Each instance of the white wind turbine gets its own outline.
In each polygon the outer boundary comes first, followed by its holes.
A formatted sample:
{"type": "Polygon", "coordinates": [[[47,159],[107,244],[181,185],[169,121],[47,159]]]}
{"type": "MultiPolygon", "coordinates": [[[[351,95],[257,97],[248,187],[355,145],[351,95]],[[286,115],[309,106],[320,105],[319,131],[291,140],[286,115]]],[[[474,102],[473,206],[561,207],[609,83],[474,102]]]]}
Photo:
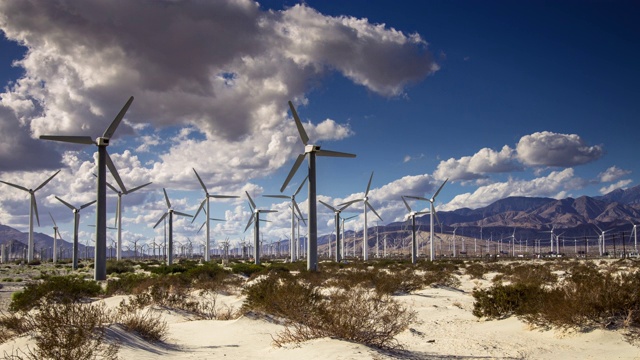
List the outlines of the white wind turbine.
{"type": "Polygon", "coordinates": [[[28,189],[20,185],[15,184],[4,181],[0,181],[0,182],[27,192],[30,194],[30,203],[29,226],[28,246],[27,259],[28,262],[32,262],[34,259],[34,242],[33,229],[34,225],[33,220],[34,213],[39,227],[40,226],[39,217],[37,209],[37,204],[35,196],[35,192],[43,187],[61,171],[59,170],[55,173],[36,188],[34,189],[28,189]]]}
{"type": "Polygon", "coordinates": [[[434,203],[436,198],[448,180],[448,177],[438,189],[433,196],[429,199],[422,197],[406,196],[406,198],[428,201],[430,204],[430,260],[434,261],[435,256],[434,247],[434,217],[440,223],[436,212],[434,203]]]}
{"type": "Polygon", "coordinates": [[[629,219],[629,221],[633,227],[632,231],[630,235],[630,236],[633,235],[634,237],[634,248],[635,252],[639,251],[637,249],[637,225],[630,221],[629,219]]]}
{"type": "Polygon", "coordinates": [[[543,231],[543,233],[550,233],[550,244],[551,242],[550,248],[550,252],[553,253],[554,251],[554,235],[555,225],[552,225],[552,227],[550,231],[543,231]]]}
{"type": "Polygon", "coordinates": [[[415,217],[418,215],[423,215],[429,213],[424,211],[422,212],[417,211],[413,211],[405,199],[405,196],[402,196],[403,203],[409,212],[408,216],[411,220],[412,232],[412,237],[411,258],[412,264],[416,264],[417,258],[417,247],[416,228],[416,224],[415,217]]]}
{"type": "Polygon", "coordinates": [[[254,260],[255,264],[260,264],[260,231],[259,224],[261,220],[259,215],[262,213],[268,213],[277,212],[277,210],[267,210],[257,209],[256,205],[250,195],[245,191],[247,197],[249,201],[249,205],[251,209],[252,214],[245,228],[244,232],[250,227],[253,222],[254,226],[254,260]]]}
{"type": "Polygon", "coordinates": [[[106,219],[107,215],[106,210],[106,168],[108,167],[111,173],[120,187],[125,188],[111,159],[106,150],[110,140],[134,99],[132,95],[104,133],[94,141],[90,136],[69,136],[41,135],[39,139],[67,142],[90,145],[96,145],[98,148],[97,173],[96,220],[96,237],[94,275],[94,280],[106,280],[106,258],[107,252],[106,219]]]}
{"type": "Polygon", "coordinates": [[[175,211],[172,207],[165,189],[163,187],[163,191],[167,207],[167,210],[154,226],[154,230],[164,219],[168,217],[168,227],[169,225],[168,234],[168,239],[167,260],[167,265],[172,265],[173,259],[173,214],[188,217],[194,217],[188,214],[177,211],[175,211]]]}
{"type": "Polygon", "coordinates": [[[221,221],[225,220],[210,218],[210,198],[237,198],[240,196],[226,195],[215,195],[209,194],[207,188],[197,172],[194,167],[192,168],[199,182],[205,193],[205,197],[193,218],[192,223],[206,204],[205,213],[206,219],[204,224],[206,225],[206,233],[205,254],[204,261],[210,261],[210,220],[221,221]]]}
{"type": "Polygon", "coordinates": [[[57,263],[57,251],[56,253],[57,247],[57,240],[59,236],[61,240],[63,238],[62,237],[59,232],[59,230],[55,221],[53,217],[49,211],[49,214],[53,223],[54,236],[53,249],[52,257],[52,261],[54,264],[57,263]]]}
{"type": "MultiPolygon", "coordinates": [[[[344,248],[344,237],[341,238],[340,227],[340,215],[343,210],[347,208],[350,204],[354,202],[354,201],[339,205],[336,207],[330,205],[320,200],[319,202],[334,212],[334,216],[336,239],[336,262],[341,262],[343,255],[342,251],[344,248]]],[[[329,250],[331,247],[329,245],[329,250]]]]}
{"type": "Polygon", "coordinates": [[[344,205],[348,205],[356,202],[363,202],[364,219],[363,240],[363,260],[366,261],[368,260],[369,247],[368,246],[368,235],[367,208],[374,212],[375,215],[382,221],[382,219],[368,201],[368,195],[372,179],[374,173],[372,172],[366,189],[364,197],[360,199],[346,203],[341,204],[340,206],[344,205]]]}
{"type": "Polygon", "coordinates": [[[308,154],[308,218],[309,222],[308,229],[307,254],[307,270],[312,271],[317,271],[317,215],[316,192],[316,156],[339,157],[344,157],[353,158],[357,155],[347,153],[325,150],[321,150],[321,146],[309,144],[309,139],[294,107],[291,101],[288,102],[301,139],[305,146],[304,153],[298,156],[291,170],[283,184],[280,190],[282,193],[308,154]]]}
{"type": "Polygon", "coordinates": [[[603,230],[596,225],[594,223],[594,225],[601,233],[599,234],[596,232],[599,236],[599,250],[600,256],[604,256],[602,255],[606,252],[605,241],[605,236],[606,232],[610,231],[612,229],[604,230],[603,230]]]}
{"type": "Polygon", "coordinates": [[[78,265],[78,248],[79,244],[78,237],[80,215],[79,211],[91,205],[97,201],[95,200],[84,204],[77,208],[57,196],[54,197],[58,200],[70,209],[71,209],[74,215],[73,250],[72,258],[73,260],[73,270],[77,269],[78,265]]]}
{"type": "Polygon", "coordinates": [[[153,182],[149,182],[129,190],[127,190],[124,187],[119,190],[115,187],[107,182],[106,181],[106,186],[116,193],[118,197],[117,201],[115,223],[116,221],[117,233],[117,243],[116,258],[119,262],[121,260],[122,248],[122,195],[127,195],[132,193],[138,190],[151,184],[153,182]]]}
{"type": "MultiPolygon", "coordinates": [[[[293,241],[295,234],[295,222],[296,210],[300,219],[304,220],[302,214],[298,205],[295,199],[298,194],[301,190],[305,183],[308,178],[308,175],[301,183],[295,192],[291,196],[281,195],[263,195],[263,197],[275,198],[286,199],[290,199],[291,203],[290,207],[291,209],[291,241],[293,241]]],[[[295,254],[292,250],[291,255],[291,262],[297,261],[295,254]]]]}

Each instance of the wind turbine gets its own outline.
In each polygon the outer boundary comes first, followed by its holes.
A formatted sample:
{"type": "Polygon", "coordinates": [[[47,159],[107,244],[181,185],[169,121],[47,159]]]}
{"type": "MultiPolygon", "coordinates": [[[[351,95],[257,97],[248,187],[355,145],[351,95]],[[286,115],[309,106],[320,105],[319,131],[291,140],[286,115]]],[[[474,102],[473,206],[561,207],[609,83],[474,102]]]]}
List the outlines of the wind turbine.
{"type": "Polygon", "coordinates": [[[134,99],[132,95],[104,133],[94,141],[90,136],[67,136],[41,135],[39,139],[67,142],[90,145],[96,145],[98,148],[98,158],[97,162],[98,174],[97,178],[96,215],[96,240],[95,253],[94,280],[106,280],[106,247],[107,242],[106,231],[106,168],[108,167],[111,173],[122,189],[125,188],[109,155],[106,150],[110,140],[134,99]]]}
{"type": "Polygon", "coordinates": [[[37,209],[37,204],[35,196],[35,192],[43,187],[61,171],[59,170],[55,173],[36,188],[34,189],[28,189],[20,185],[15,184],[4,181],[0,181],[0,182],[27,192],[30,194],[30,203],[29,226],[28,246],[27,259],[28,262],[32,262],[34,258],[34,244],[33,229],[34,225],[33,220],[34,212],[37,220],[38,226],[40,226],[39,217],[37,209]]]}
{"type": "Polygon", "coordinates": [[[54,197],[66,206],[71,209],[74,215],[73,250],[72,258],[73,260],[73,268],[74,270],[78,268],[78,235],[80,216],[79,211],[91,205],[97,201],[95,200],[84,204],[77,208],[57,196],[54,197]]]}
{"type": "Polygon", "coordinates": [[[412,239],[411,258],[412,264],[416,264],[417,258],[417,246],[416,229],[416,225],[415,216],[420,215],[426,214],[429,212],[423,212],[413,211],[405,199],[405,196],[402,196],[403,203],[409,212],[408,216],[411,220],[412,232],[412,239]]]}
{"type": "Polygon", "coordinates": [[[56,251],[57,247],[57,243],[58,235],[62,240],[62,236],[60,234],[56,223],[50,212],[49,213],[49,214],[53,223],[54,237],[53,248],[52,261],[54,264],[57,263],[57,255],[56,251]]]}
{"type": "MultiPolygon", "coordinates": [[[[197,172],[194,167],[192,168],[199,182],[205,193],[205,197],[193,218],[192,223],[203,208],[206,203],[205,214],[206,218],[205,222],[206,226],[206,233],[205,254],[204,261],[210,261],[210,217],[210,198],[237,198],[240,196],[224,195],[215,195],[209,194],[207,188],[197,172]]],[[[218,219],[211,219],[214,220],[220,220],[218,219]]]]}
{"type": "Polygon", "coordinates": [[[363,242],[363,260],[366,261],[368,260],[368,234],[367,211],[367,207],[382,221],[382,219],[368,201],[368,195],[372,179],[374,173],[372,172],[363,198],[352,201],[348,203],[341,204],[340,206],[344,205],[348,205],[352,203],[359,202],[363,202],[364,216],[363,242]]]}
{"type": "MultiPolygon", "coordinates": [[[[308,178],[308,175],[301,183],[293,195],[289,196],[283,195],[263,195],[263,197],[275,198],[286,199],[290,199],[291,203],[290,207],[291,209],[291,241],[293,241],[295,234],[295,216],[297,211],[300,218],[302,219],[303,217],[299,207],[295,199],[295,198],[301,190],[303,186],[308,178]]],[[[297,261],[295,257],[294,252],[291,252],[291,262],[297,261]]]]}
{"type": "Polygon", "coordinates": [[[341,204],[337,208],[330,205],[320,200],[319,202],[334,212],[334,216],[336,239],[336,262],[340,262],[342,260],[341,243],[343,246],[343,240],[340,235],[340,216],[341,212],[349,206],[353,201],[346,204],[341,204]]]}
{"type": "Polygon", "coordinates": [[[433,196],[429,199],[423,197],[405,196],[408,198],[420,200],[429,201],[430,205],[430,213],[429,211],[430,217],[430,260],[434,261],[435,256],[434,247],[434,217],[440,224],[434,204],[436,198],[448,180],[448,177],[438,189],[433,196]]]}
{"type": "Polygon", "coordinates": [[[106,186],[116,193],[118,197],[117,202],[116,212],[116,216],[115,220],[117,229],[117,243],[116,258],[119,262],[121,260],[122,246],[122,195],[127,195],[136,191],[151,184],[153,182],[149,182],[129,190],[123,187],[119,190],[112,185],[106,182],[106,186]]]}
{"type": "Polygon", "coordinates": [[[173,259],[173,216],[174,214],[187,217],[192,217],[194,216],[181,212],[175,211],[172,207],[165,189],[163,187],[163,191],[167,207],[167,210],[154,226],[154,230],[164,219],[168,217],[169,228],[168,233],[168,242],[167,261],[167,265],[172,265],[173,259]]]}
{"type": "Polygon", "coordinates": [[[252,215],[244,230],[245,232],[254,222],[254,260],[255,264],[260,264],[260,232],[259,227],[260,217],[260,213],[266,213],[277,212],[277,210],[267,210],[257,209],[256,205],[246,190],[245,192],[249,201],[249,205],[252,211],[252,215]]]}
{"type": "Polygon", "coordinates": [[[629,219],[629,221],[633,227],[632,231],[630,235],[631,238],[631,235],[634,235],[634,249],[637,253],[638,249],[637,251],[637,225],[630,221],[629,219]]]}
{"type": "Polygon", "coordinates": [[[606,250],[605,247],[605,233],[611,230],[611,229],[604,231],[596,225],[594,223],[594,225],[601,233],[601,237],[598,233],[599,237],[599,239],[601,238],[600,244],[600,257],[601,255],[602,257],[606,250]]]}
{"type": "Polygon", "coordinates": [[[303,154],[299,154],[291,170],[283,184],[280,190],[282,193],[308,154],[308,218],[309,222],[308,229],[307,256],[307,270],[312,271],[317,271],[317,215],[316,192],[316,156],[341,157],[346,157],[353,158],[357,155],[347,153],[325,150],[321,150],[321,146],[309,144],[309,139],[294,107],[291,101],[288,102],[290,108],[301,139],[305,147],[303,154]]]}
{"type": "Polygon", "coordinates": [[[543,231],[543,233],[550,233],[550,241],[551,243],[550,248],[550,252],[553,253],[554,249],[554,235],[555,225],[552,225],[552,227],[550,231],[543,231]]]}

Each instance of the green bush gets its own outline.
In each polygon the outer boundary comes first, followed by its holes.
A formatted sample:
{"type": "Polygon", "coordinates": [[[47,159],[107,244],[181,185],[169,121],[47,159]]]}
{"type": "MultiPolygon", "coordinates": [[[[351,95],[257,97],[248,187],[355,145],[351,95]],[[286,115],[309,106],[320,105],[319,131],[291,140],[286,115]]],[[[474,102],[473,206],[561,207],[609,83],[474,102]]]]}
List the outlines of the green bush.
{"type": "Polygon", "coordinates": [[[489,319],[501,319],[506,318],[512,315],[523,315],[531,312],[535,312],[536,305],[539,304],[543,295],[543,291],[538,285],[522,284],[503,285],[499,284],[487,289],[476,289],[473,291],[474,303],[473,315],[477,317],[485,317],[489,319]]]}
{"type": "Polygon", "coordinates": [[[39,281],[28,283],[23,290],[13,294],[9,308],[10,311],[27,311],[40,305],[41,300],[54,303],[71,303],[80,301],[82,299],[99,295],[102,291],[100,286],[97,282],[90,280],[85,280],[76,276],[51,276],[39,281]]]}
{"type": "Polygon", "coordinates": [[[232,267],[231,268],[232,272],[236,274],[241,274],[250,277],[254,274],[262,272],[266,268],[262,265],[259,265],[247,263],[235,263],[230,266],[232,267]]]}
{"type": "Polygon", "coordinates": [[[112,260],[107,260],[106,265],[106,274],[114,274],[133,273],[135,270],[133,264],[130,260],[125,260],[119,261],[110,259],[112,260]]]}

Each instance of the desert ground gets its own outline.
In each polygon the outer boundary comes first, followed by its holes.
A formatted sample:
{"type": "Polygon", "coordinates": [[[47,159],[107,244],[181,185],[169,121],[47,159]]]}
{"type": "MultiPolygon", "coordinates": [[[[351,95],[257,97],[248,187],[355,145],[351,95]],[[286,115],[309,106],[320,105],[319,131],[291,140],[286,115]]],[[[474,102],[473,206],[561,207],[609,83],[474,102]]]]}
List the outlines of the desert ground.
{"type": "MultiPolygon", "coordinates": [[[[284,325],[276,319],[248,312],[232,320],[202,320],[182,311],[163,308],[153,309],[167,323],[168,331],[163,342],[151,342],[113,325],[109,329],[109,338],[120,343],[118,359],[252,359],[256,358],[285,360],[290,359],[640,359],[640,347],[628,342],[620,330],[594,329],[584,331],[536,328],[514,317],[501,320],[479,319],[472,314],[474,299],[472,295],[473,288],[490,288],[494,274],[486,274],[483,279],[474,279],[462,272],[456,275],[461,283],[458,287],[430,286],[407,294],[393,295],[394,299],[417,313],[417,320],[395,338],[403,347],[392,350],[383,350],[333,338],[322,338],[296,343],[292,343],[279,347],[274,344],[273,338],[284,329],[284,325]]],[[[2,268],[4,279],[21,277],[22,282],[4,281],[0,294],[0,305],[5,312],[12,293],[20,289],[30,275],[27,268],[14,265],[2,268]]],[[[0,345],[0,354],[9,355],[33,345],[33,340],[28,336],[21,336],[0,345]]],[[[245,298],[241,292],[216,294],[216,302],[236,309],[240,308],[245,298]]],[[[128,296],[119,295],[96,300],[114,308],[128,296]]]]}

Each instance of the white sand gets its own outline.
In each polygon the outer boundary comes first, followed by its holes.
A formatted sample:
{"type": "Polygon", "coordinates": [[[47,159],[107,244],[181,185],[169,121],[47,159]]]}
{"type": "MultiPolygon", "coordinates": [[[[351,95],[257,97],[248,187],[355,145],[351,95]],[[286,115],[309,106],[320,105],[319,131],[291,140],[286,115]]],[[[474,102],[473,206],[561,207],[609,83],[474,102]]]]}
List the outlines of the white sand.
{"type": "MultiPolygon", "coordinates": [[[[431,288],[395,298],[416,311],[420,321],[396,338],[405,345],[405,350],[393,353],[380,351],[358,344],[326,338],[278,348],[273,346],[272,337],[282,330],[283,326],[262,318],[246,317],[228,321],[208,320],[195,320],[176,312],[162,312],[169,328],[166,342],[161,344],[151,344],[116,327],[112,327],[112,336],[122,342],[119,357],[123,359],[282,359],[408,359],[640,359],[640,348],[629,344],[619,332],[596,330],[586,333],[565,333],[561,331],[532,329],[526,324],[515,318],[497,321],[478,320],[471,313],[473,306],[472,287],[478,283],[489,285],[488,281],[471,281],[467,276],[463,276],[461,289],[441,288],[431,288]]],[[[25,337],[0,345],[0,354],[11,353],[12,349],[25,347],[30,341],[25,337]]],[[[221,296],[217,298],[222,303],[238,306],[242,303],[242,298],[235,296],[221,296]]],[[[114,297],[104,301],[110,306],[116,306],[124,297],[114,297]]]]}

